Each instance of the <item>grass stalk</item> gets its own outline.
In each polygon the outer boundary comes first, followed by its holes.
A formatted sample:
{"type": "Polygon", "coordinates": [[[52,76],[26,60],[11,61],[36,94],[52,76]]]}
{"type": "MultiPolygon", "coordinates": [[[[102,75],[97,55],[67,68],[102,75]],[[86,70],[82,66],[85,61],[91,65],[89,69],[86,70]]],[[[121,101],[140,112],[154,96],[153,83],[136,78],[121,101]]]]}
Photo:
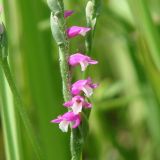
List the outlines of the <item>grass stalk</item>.
{"type": "Polygon", "coordinates": [[[15,105],[16,109],[18,112],[23,123],[26,130],[27,134],[28,135],[34,151],[36,155],[39,160],[42,159],[42,152],[40,151],[40,147],[36,141],[35,142],[36,138],[34,132],[33,133],[31,123],[30,121],[27,114],[26,115],[26,111],[24,110],[22,101],[20,96],[17,90],[17,88],[14,82],[10,69],[9,65],[7,61],[7,59],[3,60],[1,60],[1,66],[8,83],[13,95],[15,101],[15,105]]]}
{"type": "Polygon", "coordinates": [[[156,28],[152,19],[151,14],[148,7],[147,1],[143,0],[128,0],[129,5],[131,9],[132,15],[133,13],[133,18],[135,18],[135,20],[137,27],[140,32],[140,34],[144,37],[146,41],[151,54],[152,60],[159,71],[160,69],[160,45],[159,47],[160,40],[158,36],[158,32],[156,28]]]}
{"type": "Polygon", "coordinates": [[[18,125],[18,119],[19,119],[16,113],[17,111],[14,107],[12,96],[8,85],[6,82],[6,80],[2,71],[2,69],[0,69],[0,83],[1,103],[1,112],[2,122],[4,137],[5,148],[6,158],[8,160],[19,160],[22,158],[21,155],[21,147],[20,140],[19,135],[20,137],[18,125]]]}
{"type": "Polygon", "coordinates": [[[89,0],[86,7],[86,16],[87,26],[91,28],[91,31],[87,33],[86,38],[85,44],[86,46],[86,54],[89,55],[90,55],[92,50],[93,40],[94,35],[97,22],[97,18],[99,15],[101,4],[101,0],[89,0]]]}
{"type": "MultiPolygon", "coordinates": [[[[40,158],[41,152],[38,150],[40,150],[39,146],[36,141],[36,135],[35,137],[33,130],[32,132],[32,128],[30,120],[28,117],[27,113],[25,111],[23,103],[16,86],[10,68],[8,61],[8,42],[6,29],[3,23],[0,25],[1,29],[1,34],[0,47],[0,66],[5,76],[11,91],[13,96],[13,98],[15,102],[15,108],[14,112],[15,112],[19,113],[21,119],[23,123],[25,128],[28,135],[33,148],[38,159],[42,159],[40,158]]],[[[17,145],[17,149],[18,147],[20,145],[17,145]]]]}

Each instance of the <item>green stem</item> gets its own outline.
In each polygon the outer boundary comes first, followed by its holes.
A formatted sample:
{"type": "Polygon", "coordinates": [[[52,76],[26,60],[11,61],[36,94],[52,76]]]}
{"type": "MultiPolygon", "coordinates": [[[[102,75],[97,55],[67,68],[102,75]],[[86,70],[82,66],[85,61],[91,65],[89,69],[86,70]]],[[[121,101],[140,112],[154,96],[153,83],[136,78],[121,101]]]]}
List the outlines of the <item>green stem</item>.
{"type": "MultiPolygon", "coordinates": [[[[97,22],[97,18],[99,15],[101,4],[101,0],[89,0],[86,7],[86,16],[87,26],[91,28],[91,30],[86,36],[85,44],[86,48],[86,53],[87,55],[91,55],[93,42],[94,35],[96,27],[97,22]]],[[[83,79],[87,78],[87,77],[89,74],[89,68],[84,72],[83,77],[83,79]]],[[[87,111],[87,113],[85,113],[88,119],[89,119],[90,114],[91,113],[87,111]]]]}
{"type": "Polygon", "coordinates": [[[71,145],[71,149],[72,159],[70,160],[81,160],[82,158],[82,154],[83,140],[79,129],[72,129],[71,136],[71,142],[70,140],[71,145]]]}
{"type": "Polygon", "coordinates": [[[59,55],[60,67],[62,79],[63,93],[64,99],[65,101],[69,101],[70,100],[72,96],[71,95],[70,89],[71,83],[71,79],[68,63],[68,45],[67,43],[65,44],[66,43],[62,44],[59,47],[59,55]]]}
{"type": "Polygon", "coordinates": [[[28,135],[33,147],[33,149],[36,155],[39,160],[42,159],[42,152],[40,151],[40,147],[35,140],[36,139],[37,139],[33,131],[32,130],[31,122],[30,121],[27,114],[26,113],[24,109],[22,101],[20,96],[17,90],[17,88],[14,82],[10,69],[7,59],[8,58],[2,59],[1,57],[0,62],[1,66],[7,80],[10,88],[12,92],[15,102],[15,106],[20,115],[20,117],[23,123],[26,130],[27,134],[28,135]]]}
{"type": "MultiPolygon", "coordinates": [[[[93,42],[94,35],[96,27],[97,22],[97,18],[99,15],[101,4],[101,0],[89,0],[86,7],[86,16],[87,26],[91,28],[91,31],[87,33],[85,41],[86,53],[87,55],[91,55],[93,42]]],[[[89,70],[89,69],[85,71],[83,75],[83,79],[84,79],[88,76],[89,70]]]]}
{"type": "Polygon", "coordinates": [[[91,54],[92,49],[93,39],[95,31],[97,20],[98,15],[99,17],[99,13],[101,4],[101,0],[89,0],[86,7],[86,16],[87,26],[91,28],[91,31],[87,34],[86,39],[86,43],[85,41],[86,47],[86,54],[89,55],[91,54]]]}
{"type": "Polygon", "coordinates": [[[11,94],[9,87],[6,82],[5,79],[4,75],[1,69],[0,70],[0,84],[1,102],[1,112],[0,112],[2,119],[3,132],[4,136],[5,150],[7,160],[19,160],[22,158],[21,155],[21,146],[19,142],[20,141],[19,136],[19,128],[17,124],[18,123],[18,119],[15,108],[14,108],[12,96],[8,96],[11,94]]]}
{"type": "MultiPolygon", "coordinates": [[[[66,23],[64,17],[64,7],[63,0],[48,0],[48,5],[52,12],[51,13],[50,24],[51,22],[51,28],[52,34],[59,48],[59,56],[61,75],[62,79],[63,93],[64,99],[65,101],[69,101],[72,97],[70,89],[71,87],[71,77],[68,63],[69,49],[69,42],[67,38],[66,31],[66,23]]],[[[82,148],[83,143],[82,142],[82,136],[80,130],[77,128],[71,130],[70,144],[71,150],[72,160],[81,160],[82,148]]]]}

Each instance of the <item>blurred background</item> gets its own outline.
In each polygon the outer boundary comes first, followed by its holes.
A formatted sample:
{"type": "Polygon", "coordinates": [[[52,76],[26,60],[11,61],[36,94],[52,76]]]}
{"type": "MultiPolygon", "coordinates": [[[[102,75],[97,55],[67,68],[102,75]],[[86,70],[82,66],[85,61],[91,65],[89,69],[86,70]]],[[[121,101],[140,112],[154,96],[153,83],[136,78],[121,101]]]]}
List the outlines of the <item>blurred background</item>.
{"type": "MultiPolygon", "coordinates": [[[[92,98],[94,105],[89,121],[90,125],[90,131],[84,149],[83,154],[84,160],[160,160],[160,61],[160,0],[102,0],[100,16],[98,18],[91,56],[99,61],[98,65],[89,67],[89,74],[95,82],[101,83],[99,87],[92,98]]],[[[58,54],[57,47],[52,37],[50,29],[49,20],[50,12],[45,0],[0,0],[4,7],[2,18],[5,14],[5,23],[7,28],[9,40],[9,58],[15,80],[21,96],[25,105],[33,126],[46,160],[70,160],[69,137],[69,133],[66,134],[61,132],[56,124],[51,124],[50,121],[58,115],[63,113],[67,110],[62,106],[63,100],[61,82],[61,78],[59,70],[58,54]]],[[[18,141],[21,151],[20,160],[29,160],[36,159],[32,147],[20,118],[14,111],[14,104],[10,90],[5,82],[5,95],[1,92],[1,102],[4,96],[11,113],[10,119],[13,123],[13,139],[18,141]]],[[[68,26],[77,25],[86,26],[85,12],[86,0],[65,0],[65,9],[70,9],[75,11],[74,15],[68,18],[67,23],[68,26]]],[[[85,49],[84,37],[78,37],[71,40],[70,54],[80,51],[84,53],[85,49]]],[[[4,142],[8,140],[2,130],[5,129],[5,122],[1,120],[0,131],[0,160],[6,160],[4,142]]],[[[80,68],[73,70],[73,81],[81,77],[80,68]]]]}

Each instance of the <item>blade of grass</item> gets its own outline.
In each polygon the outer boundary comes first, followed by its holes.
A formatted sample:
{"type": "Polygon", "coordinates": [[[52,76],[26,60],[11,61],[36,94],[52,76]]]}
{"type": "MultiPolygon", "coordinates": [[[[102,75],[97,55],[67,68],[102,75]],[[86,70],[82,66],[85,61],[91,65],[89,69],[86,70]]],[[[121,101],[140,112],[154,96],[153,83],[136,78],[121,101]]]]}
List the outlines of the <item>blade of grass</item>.
{"type": "Polygon", "coordinates": [[[25,69],[25,81],[29,88],[27,88],[29,94],[31,94],[30,98],[31,102],[35,107],[34,114],[37,118],[37,123],[38,123],[37,131],[38,136],[41,141],[45,155],[47,160],[57,159],[61,160],[65,159],[69,159],[69,144],[67,147],[67,141],[68,135],[64,136],[62,133],[58,132],[58,128],[50,123],[51,119],[58,114],[63,111],[63,107],[56,107],[61,105],[62,99],[60,78],[58,70],[58,64],[53,63],[53,58],[51,52],[52,52],[51,45],[51,38],[48,33],[50,33],[49,30],[42,33],[38,29],[38,24],[44,17],[48,17],[49,13],[45,7],[44,3],[40,1],[36,1],[28,0],[29,1],[21,0],[17,0],[17,4],[19,7],[19,12],[21,16],[20,19],[22,23],[21,29],[23,33],[24,38],[21,44],[24,48],[21,48],[23,61],[24,62],[23,66],[25,69]],[[52,148],[56,146],[56,150],[52,148]]]}
{"type": "MultiPolygon", "coordinates": [[[[17,68],[15,66],[16,61],[12,60],[17,58],[21,58],[23,59],[17,67],[22,68],[22,76],[24,76],[22,80],[24,84],[25,90],[27,90],[29,97],[24,97],[24,99],[27,98],[27,105],[29,99],[29,105],[36,106],[36,108],[33,113],[35,129],[36,129],[37,136],[41,141],[43,148],[43,152],[47,155],[46,158],[47,160],[52,159],[58,159],[62,160],[65,159],[69,159],[69,146],[63,144],[67,144],[67,139],[68,135],[63,136],[57,132],[57,127],[50,124],[50,120],[64,109],[59,107],[62,99],[60,92],[60,83],[59,79],[60,79],[58,72],[54,72],[58,70],[57,65],[53,64],[51,52],[51,41],[49,36],[48,38],[48,32],[42,33],[38,30],[38,23],[43,19],[47,17],[49,12],[45,9],[45,4],[41,1],[35,1],[15,0],[11,6],[10,1],[4,0],[6,11],[6,15],[8,26],[10,38],[10,47],[14,53],[11,57],[12,62],[17,73],[17,68]],[[15,11],[17,13],[17,17],[12,21],[12,15],[15,15],[15,11]],[[18,38],[15,39],[15,31],[16,31],[18,38]],[[21,33],[23,33],[23,40],[21,40],[21,33]],[[56,146],[56,150],[53,150],[53,145],[56,146]],[[18,23],[18,29],[16,28],[17,26],[18,23]],[[19,54],[19,52],[24,54],[19,54]],[[36,11],[39,10],[39,12],[36,11]]],[[[27,149],[25,158],[28,157],[27,153],[32,154],[32,150],[30,146],[27,149]]],[[[19,80],[19,73],[16,78],[19,80]]],[[[25,137],[24,141],[27,141],[27,137],[25,137]]]]}
{"type": "Polygon", "coordinates": [[[157,30],[154,24],[150,13],[149,10],[147,3],[147,1],[143,0],[128,0],[128,3],[131,9],[132,15],[133,13],[133,18],[135,19],[136,25],[140,32],[144,37],[146,41],[150,51],[150,56],[152,57],[152,61],[153,61],[158,70],[160,70],[160,40],[158,36],[159,35],[157,30]]]}
{"type": "Polygon", "coordinates": [[[21,146],[19,137],[20,135],[19,131],[18,122],[19,119],[16,113],[17,112],[15,108],[13,103],[12,94],[7,83],[3,73],[1,69],[0,70],[0,84],[1,110],[0,114],[1,113],[3,129],[4,141],[5,145],[6,159],[9,160],[21,160],[22,158],[21,146]]]}

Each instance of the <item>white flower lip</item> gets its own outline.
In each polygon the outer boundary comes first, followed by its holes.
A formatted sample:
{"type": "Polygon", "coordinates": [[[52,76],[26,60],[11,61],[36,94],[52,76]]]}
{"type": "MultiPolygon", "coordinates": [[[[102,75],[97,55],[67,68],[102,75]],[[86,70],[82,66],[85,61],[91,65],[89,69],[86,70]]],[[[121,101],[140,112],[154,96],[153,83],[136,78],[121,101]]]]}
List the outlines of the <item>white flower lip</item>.
{"type": "Polygon", "coordinates": [[[63,132],[67,132],[68,130],[69,122],[68,122],[64,120],[65,121],[63,121],[59,123],[59,127],[62,131],[63,132]]]}

